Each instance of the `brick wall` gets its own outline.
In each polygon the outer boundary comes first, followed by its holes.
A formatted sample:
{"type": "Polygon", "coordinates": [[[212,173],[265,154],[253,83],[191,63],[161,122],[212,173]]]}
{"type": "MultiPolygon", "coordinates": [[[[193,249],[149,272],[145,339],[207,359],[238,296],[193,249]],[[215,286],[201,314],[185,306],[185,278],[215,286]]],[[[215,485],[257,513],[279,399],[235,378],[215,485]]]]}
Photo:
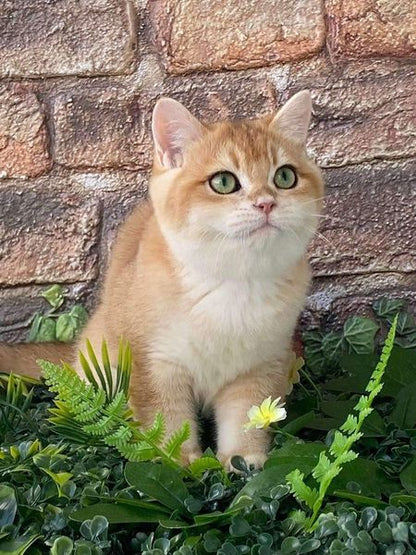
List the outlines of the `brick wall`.
{"type": "Polygon", "coordinates": [[[415,69],[416,19],[413,0],[279,0],[3,0],[0,17],[0,339],[12,341],[25,336],[30,315],[43,303],[38,294],[48,283],[62,283],[68,286],[71,298],[93,306],[116,229],[132,206],[144,197],[151,158],[149,122],[154,101],[161,95],[169,95],[182,101],[199,116],[209,121],[226,117],[251,117],[269,112],[296,91],[306,87],[312,90],[315,111],[310,138],[310,150],[324,169],[327,182],[326,215],[311,251],[315,280],[305,316],[307,322],[332,321],[384,294],[416,299],[415,189],[416,148],[415,69]]]}

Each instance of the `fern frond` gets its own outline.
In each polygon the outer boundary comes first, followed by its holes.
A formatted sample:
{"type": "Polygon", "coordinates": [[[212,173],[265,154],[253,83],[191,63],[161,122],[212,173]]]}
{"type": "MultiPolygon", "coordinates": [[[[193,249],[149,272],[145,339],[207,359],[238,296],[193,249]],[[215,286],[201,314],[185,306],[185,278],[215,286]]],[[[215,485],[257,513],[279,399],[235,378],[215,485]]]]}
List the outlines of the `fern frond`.
{"type": "Polygon", "coordinates": [[[335,433],[331,444],[327,450],[321,454],[318,462],[311,473],[320,489],[312,489],[305,484],[302,473],[297,469],[286,476],[292,492],[299,499],[305,502],[313,512],[305,527],[310,531],[314,528],[327,491],[333,479],[341,472],[343,465],[357,458],[357,454],[350,448],[362,435],[361,428],[365,420],[373,412],[372,403],[383,387],[382,379],[393,349],[398,317],[396,316],[386,338],[379,361],[371,376],[366,389],[366,394],[362,395],[354,408],[357,414],[349,415],[341,427],[335,433]]]}
{"type": "Polygon", "coordinates": [[[146,434],[149,439],[154,443],[158,445],[162,443],[165,437],[166,433],[166,425],[164,416],[160,413],[157,413],[155,417],[153,425],[147,430],[146,434]]]}
{"type": "Polygon", "coordinates": [[[51,391],[56,393],[55,407],[50,409],[51,416],[49,420],[54,424],[55,430],[73,441],[88,443],[102,443],[113,446],[119,451],[121,455],[132,461],[142,461],[159,458],[179,470],[180,467],[176,461],[180,458],[182,444],[190,437],[190,425],[186,423],[163,444],[166,433],[165,420],[161,414],[156,415],[153,425],[147,430],[140,427],[139,423],[132,420],[132,412],[128,405],[128,391],[130,380],[132,360],[129,344],[120,340],[117,367],[114,374],[111,366],[107,345],[103,343],[101,354],[102,362],[101,366],[94,352],[91,343],[87,342],[88,359],[80,352],[80,362],[88,381],[82,380],[71,366],[65,364],[60,366],[44,361],[38,361],[47,385],[51,391]]]}
{"type": "Polygon", "coordinates": [[[169,457],[178,460],[180,457],[182,444],[189,439],[191,430],[189,422],[185,422],[180,429],[173,433],[164,446],[164,450],[169,457]]]}
{"type": "Polygon", "coordinates": [[[119,452],[128,460],[134,462],[140,462],[150,460],[156,458],[157,456],[155,449],[145,442],[138,442],[134,443],[129,443],[118,447],[119,452]]]}
{"type": "Polygon", "coordinates": [[[117,430],[111,434],[106,437],[106,443],[113,446],[117,446],[119,448],[125,446],[133,436],[133,432],[131,428],[126,424],[121,424],[117,430]]]}

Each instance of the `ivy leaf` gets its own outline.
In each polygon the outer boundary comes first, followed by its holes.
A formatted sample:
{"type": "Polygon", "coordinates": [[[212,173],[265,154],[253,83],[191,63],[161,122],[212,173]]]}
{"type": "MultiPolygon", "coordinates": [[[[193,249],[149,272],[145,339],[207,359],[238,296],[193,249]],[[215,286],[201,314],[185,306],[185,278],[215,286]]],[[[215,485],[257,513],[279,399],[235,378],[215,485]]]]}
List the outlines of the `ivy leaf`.
{"type": "Polygon", "coordinates": [[[58,318],[56,324],[56,340],[64,342],[70,342],[74,340],[85,324],[87,319],[87,311],[80,305],[75,305],[69,313],[61,314],[58,318]]]}
{"type": "Polygon", "coordinates": [[[379,327],[374,321],[368,318],[359,316],[353,316],[346,321],[343,328],[343,334],[345,339],[354,351],[358,354],[372,353],[374,350],[374,339],[379,327]]]}
{"type": "Polygon", "coordinates": [[[74,340],[75,334],[75,325],[72,318],[69,313],[65,313],[60,315],[57,320],[56,325],[56,340],[63,342],[70,342],[74,340]]]}
{"type": "Polygon", "coordinates": [[[342,334],[332,331],[323,337],[322,342],[322,348],[325,358],[331,361],[337,360],[342,352],[344,347],[344,339],[342,334]]]}
{"type": "Polygon", "coordinates": [[[394,408],[389,417],[389,421],[395,423],[400,429],[413,428],[416,424],[416,381],[415,381],[402,389],[398,394],[395,400],[394,408]]]}
{"type": "Polygon", "coordinates": [[[62,305],[64,301],[64,297],[63,290],[62,286],[55,284],[50,287],[46,290],[41,293],[41,296],[46,299],[53,309],[58,309],[62,305]]]}
{"type": "Polygon", "coordinates": [[[372,306],[375,314],[381,318],[385,318],[386,319],[390,317],[393,318],[401,308],[403,308],[405,301],[402,299],[390,299],[385,297],[375,301],[372,306]]]}
{"type": "Polygon", "coordinates": [[[39,342],[54,342],[56,339],[56,323],[54,319],[49,317],[39,315],[39,317],[35,317],[35,319],[32,324],[32,328],[29,337],[30,341],[39,342]]]}

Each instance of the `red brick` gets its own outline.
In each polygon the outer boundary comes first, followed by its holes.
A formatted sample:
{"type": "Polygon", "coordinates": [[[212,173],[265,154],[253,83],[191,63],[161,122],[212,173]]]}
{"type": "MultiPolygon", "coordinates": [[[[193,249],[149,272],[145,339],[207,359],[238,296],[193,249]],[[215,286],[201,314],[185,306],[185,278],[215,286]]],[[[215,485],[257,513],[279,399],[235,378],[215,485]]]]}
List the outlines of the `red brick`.
{"type": "Polygon", "coordinates": [[[336,58],[351,59],[359,59],[377,56],[390,56],[412,58],[416,56],[416,8],[414,0],[327,0],[326,6],[328,25],[328,43],[330,51],[336,58]]]}
{"type": "Polygon", "coordinates": [[[320,230],[321,235],[316,238],[311,249],[311,259],[315,277],[342,276],[348,274],[364,274],[389,272],[416,273],[416,215],[415,211],[416,191],[416,163],[412,161],[404,162],[383,163],[375,165],[366,164],[325,171],[327,183],[326,207],[320,230]]]}
{"type": "Polygon", "coordinates": [[[411,65],[390,61],[357,62],[344,66],[333,66],[320,58],[311,62],[296,64],[291,68],[285,98],[297,90],[308,87],[312,92],[315,117],[309,140],[311,152],[317,159],[321,166],[328,167],[356,164],[375,159],[393,160],[399,158],[408,158],[416,156],[416,143],[414,135],[416,116],[416,105],[414,91],[416,68],[411,65]]]}
{"type": "Polygon", "coordinates": [[[321,0],[275,0],[240,2],[232,0],[153,0],[150,5],[155,38],[164,55],[167,67],[173,74],[203,69],[207,70],[234,69],[266,66],[279,62],[305,58],[320,50],[325,39],[325,28],[321,0]]]}
{"type": "Polygon", "coordinates": [[[48,151],[48,136],[43,111],[35,95],[21,85],[0,85],[0,176],[5,177],[34,177],[47,172],[50,167],[51,163],[48,151]]]}
{"type": "Polygon", "coordinates": [[[148,123],[150,110],[146,110],[137,96],[128,94],[122,87],[105,86],[92,89],[79,88],[57,95],[53,101],[53,113],[55,132],[55,161],[67,167],[88,168],[120,168],[135,169],[149,166],[151,160],[152,146],[148,123]]]}
{"type": "Polygon", "coordinates": [[[33,77],[63,75],[92,75],[115,74],[131,72],[133,59],[135,34],[133,13],[129,0],[61,0],[52,2],[48,0],[5,0],[0,15],[0,77],[33,77]]]}
{"type": "Polygon", "coordinates": [[[29,185],[13,181],[0,189],[0,224],[2,240],[0,244],[0,284],[10,286],[23,284],[85,281],[93,279],[97,274],[97,247],[100,220],[99,207],[96,200],[85,198],[78,193],[71,191],[65,178],[40,178],[29,185]]]}
{"type": "Polygon", "coordinates": [[[163,82],[163,88],[159,91],[159,95],[170,96],[181,102],[199,118],[204,121],[216,121],[229,118],[233,119],[252,118],[268,114],[274,111],[277,107],[275,86],[267,77],[264,71],[256,72],[243,72],[238,71],[222,73],[202,73],[186,76],[170,76],[163,82]]]}
{"type": "Polygon", "coordinates": [[[374,301],[383,297],[394,298],[401,298],[407,301],[409,309],[412,313],[416,313],[416,274],[380,273],[373,273],[361,275],[349,275],[326,278],[315,278],[303,312],[301,322],[304,327],[319,326],[323,324],[332,329],[341,325],[349,317],[358,314],[372,316],[371,305],[374,301]]]}

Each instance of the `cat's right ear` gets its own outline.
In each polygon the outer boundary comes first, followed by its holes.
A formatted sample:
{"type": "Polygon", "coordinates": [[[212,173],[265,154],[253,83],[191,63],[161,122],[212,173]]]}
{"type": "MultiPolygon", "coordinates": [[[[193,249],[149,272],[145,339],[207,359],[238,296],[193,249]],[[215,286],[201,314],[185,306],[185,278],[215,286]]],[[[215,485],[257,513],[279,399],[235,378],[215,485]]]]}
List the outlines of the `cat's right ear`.
{"type": "Polygon", "coordinates": [[[201,137],[203,130],[202,124],[180,103],[170,98],[161,98],[156,104],[153,112],[152,125],[152,131],[156,154],[162,166],[169,169],[179,167],[183,164],[184,152],[190,142],[197,140],[201,137]]]}

